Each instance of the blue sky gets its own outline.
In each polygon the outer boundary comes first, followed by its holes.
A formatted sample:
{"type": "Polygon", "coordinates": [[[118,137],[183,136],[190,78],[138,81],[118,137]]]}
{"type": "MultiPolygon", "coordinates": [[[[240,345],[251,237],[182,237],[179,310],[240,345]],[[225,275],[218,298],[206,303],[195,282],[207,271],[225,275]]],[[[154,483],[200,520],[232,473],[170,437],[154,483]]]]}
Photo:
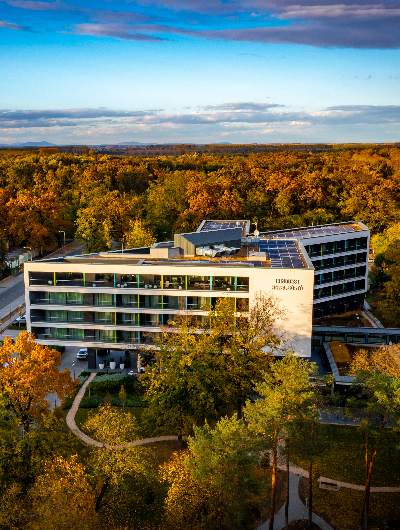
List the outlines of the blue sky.
{"type": "Polygon", "coordinates": [[[344,0],[337,4],[327,0],[114,0],[92,2],[83,0],[36,1],[32,0],[0,0],[0,143],[9,144],[30,141],[91,144],[127,142],[229,142],[233,143],[308,142],[400,142],[400,2],[354,3],[344,0]]]}

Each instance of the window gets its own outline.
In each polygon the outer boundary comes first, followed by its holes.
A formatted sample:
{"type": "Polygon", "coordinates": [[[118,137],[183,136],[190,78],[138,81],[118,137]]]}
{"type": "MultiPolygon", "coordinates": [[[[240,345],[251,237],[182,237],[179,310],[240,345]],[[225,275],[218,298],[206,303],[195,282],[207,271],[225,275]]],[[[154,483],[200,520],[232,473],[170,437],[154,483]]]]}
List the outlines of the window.
{"type": "Polygon", "coordinates": [[[214,290],[225,291],[234,290],[235,288],[235,277],[217,276],[212,278],[212,289],[214,290]]]}
{"type": "Polygon", "coordinates": [[[166,289],[185,289],[186,276],[177,276],[165,275],[163,278],[163,288],[166,289]]]}
{"type": "Polygon", "coordinates": [[[166,309],[185,309],[185,299],[184,297],[176,296],[164,296],[163,299],[163,308],[166,309]]]}
{"type": "Polygon", "coordinates": [[[84,323],[84,315],[83,311],[68,311],[68,316],[67,314],[68,322],[84,323]]]}
{"type": "Polygon", "coordinates": [[[188,297],[187,300],[187,306],[188,310],[199,310],[203,308],[205,306],[209,306],[210,304],[210,298],[208,297],[188,297]]]}
{"type": "Polygon", "coordinates": [[[121,299],[122,303],[122,307],[128,307],[137,308],[138,306],[138,295],[128,294],[123,294],[121,299]]]}
{"type": "Polygon", "coordinates": [[[66,286],[83,286],[84,284],[83,277],[83,273],[61,273],[57,272],[56,275],[56,285],[61,287],[66,286]]]}
{"type": "Polygon", "coordinates": [[[346,241],[344,240],[340,240],[342,241],[336,241],[335,244],[335,253],[342,253],[346,251],[346,241]]]}
{"type": "Polygon", "coordinates": [[[95,323],[108,324],[113,324],[114,322],[113,315],[114,317],[113,313],[107,312],[95,312],[94,315],[94,319],[95,323]]]}
{"type": "Polygon", "coordinates": [[[139,300],[140,298],[140,308],[149,308],[158,309],[162,307],[162,297],[158,295],[140,295],[139,300]]]}
{"type": "Polygon", "coordinates": [[[121,313],[119,314],[118,315],[118,320],[120,320],[120,325],[134,326],[138,325],[138,315],[134,313],[131,314],[127,313],[121,313]]]}
{"type": "Polygon", "coordinates": [[[236,311],[241,312],[245,312],[249,311],[249,299],[247,298],[236,298],[236,311]]]}
{"type": "Polygon", "coordinates": [[[45,294],[44,292],[44,297],[45,303],[46,303],[54,305],[65,305],[66,301],[66,294],[71,294],[69,293],[68,293],[46,292],[45,294]]]}
{"type": "Polygon", "coordinates": [[[113,296],[112,294],[102,293],[95,293],[94,296],[94,305],[97,306],[113,306],[113,296]]]}
{"type": "Polygon", "coordinates": [[[161,275],[156,275],[140,274],[139,284],[141,288],[160,288],[161,286],[161,275]]]}
{"type": "Polygon", "coordinates": [[[48,311],[50,310],[45,310],[45,321],[48,322],[67,322],[67,311],[60,310],[48,311]]]}
{"type": "Polygon", "coordinates": [[[208,276],[188,276],[188,289],[191,290],[210,290],[210,277],[208,276]]]}
{"type": "Polygon", "coordinates": [[[237,277],[236,282],[237,282],[236,289],[238,291],[243,291],[248,292],[249,290],[249,278],[247,277],[237,277]]]}
{"type": "Polygon", "coordinates": [[[115,334],[114,330],[95,330],[95,340],[99,341],[108,342],[114,342],[115,340],[115,334]]]}
{"type": "Polygon", "coordinates": [[[66,301],[67,305],[83,305],[83,293],[66,293],[66,301]]]}
{"type": "Polygon", "coordinates": [[[97,284],[92,286],[101,287],[113,287],[114,285],[114,274],[110,273],[106,273],[104,274],[95,274],[95,284],[97,284]]]}
{"type": "Polygon", "coordinates": [[[133,274],[134,275],[128,274],[124,274],[126,275],[121,275],[120,281],[117,281],[117,284],[120,284],[121,286],[133,288],[138,287],[139,275],[133,274]]]}

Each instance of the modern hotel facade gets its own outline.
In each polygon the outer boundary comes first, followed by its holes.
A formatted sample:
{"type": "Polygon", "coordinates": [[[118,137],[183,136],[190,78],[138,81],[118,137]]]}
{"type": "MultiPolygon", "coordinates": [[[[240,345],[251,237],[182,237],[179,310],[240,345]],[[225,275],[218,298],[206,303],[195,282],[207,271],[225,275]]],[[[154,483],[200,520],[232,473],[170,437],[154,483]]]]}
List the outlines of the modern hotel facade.
{"type": "Polygon", "coordinates": [[[237,309],[247,311],[259,291],[275,295],[287,316],[276,324],[293,339],[293,347],[301,356],[311,356],[312,312],[332,310],[360,302],[366,287],[365,261],[361,263],[361,256],[367,252],[363,238],[369,239],[369,230],[358,222],[335,226],[344,233],[320,235],[315,232],[317,228],[327,231],[328,227],[308,227],[309,236],[296,230],[253,235],[247,234],[249,222],[212,221],[203,223],[197,232],[175,235],[174,242],[159,243],[146,248],[36,261],[25,264],[26,307],[28,327],[42,344],[85,346],[92,351],[108,349],[126,351],[139,348],[146,348],[155,343],[165,324],[181,310],[193,312],[201,318],[206,316],[204,304],[213,304],[217,298],[226,297],[233,299],[237,309]],[[352,231],[345,227],[357,227],[352,231]]]}

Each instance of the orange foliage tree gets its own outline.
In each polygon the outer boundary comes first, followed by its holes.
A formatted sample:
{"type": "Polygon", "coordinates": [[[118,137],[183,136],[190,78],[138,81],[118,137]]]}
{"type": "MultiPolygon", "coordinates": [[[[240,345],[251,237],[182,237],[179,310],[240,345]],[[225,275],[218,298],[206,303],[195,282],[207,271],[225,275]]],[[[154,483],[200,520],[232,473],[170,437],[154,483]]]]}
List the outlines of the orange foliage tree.
{"type": "Polygon", "coordinates": [[[71,395],[75,388],[75,384],[68,369],[60,373],[59,368],[61,361],[61,354],[57,351],[37,343],[33,334],[23,331],[15,340],[15,345],[10,337],[6,337],[3,344],[0,348],[0,393],[8,403],[9,407],[21,422],[26,433],[34,420],[39,420],[42,414],[51,407],[45,397],[52,393],[57,394],[62,403],[71,395]]]}

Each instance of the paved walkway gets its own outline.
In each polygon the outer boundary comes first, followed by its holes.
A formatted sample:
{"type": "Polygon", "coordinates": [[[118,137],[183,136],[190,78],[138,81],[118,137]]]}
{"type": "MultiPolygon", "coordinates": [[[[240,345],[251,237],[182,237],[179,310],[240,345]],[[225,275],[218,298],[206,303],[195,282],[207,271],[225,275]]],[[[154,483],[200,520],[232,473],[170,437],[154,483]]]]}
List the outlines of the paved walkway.
{"type": "MultiPolygon", "coordinates": [[[[302,502],[299,496],[298,492],[300,476],[290,473],[289,478],[290,493],[289,510],[289,524],[293,521],[307,519],[308,517],[308,509],[302,502]]],[[[274,530],[282,530],[285,526],[285,503],[275,515],[274,520],[274,530]]],[[[318,525],[321,530],[334,530],[330,525],[313,512],[312,517],[312,521],[318,525]]],[[[269,520],[260,526],[259,526],[257,530],[268,530],[269,526],[269,520]]]]}
{"type": "Polygon", "coordinates": [[[66,417],[66,422],[68,426],[74,434],[82,439],[85,443],[99,447],[119,449],[134,447],[161,441],[174,441],[178,440],[178,436],[164,436],[153,438],[149,438],[133,441],[123,445],[117,446],[111,446],[98,441],[91,438],[80,430],[75,423],[75,416],[79,406],[80,402],[84,395],[86,388],[96,375],[96,373],[92,373],[82,386],[79,391],[66,417]]]}
{"type": "MultiPolygon", "coordinates": [[[[119,449],[138,446],[160,441],[173,441],[179,438],[176,436],[164,436],[151,438],[147,438],[130,442],[119,446],[111,446],[93,439],[81,431],[77,426],[75,422],[75,416],[86,389],[97,373],[93,372],[81,387],[67,415],[66,420],[67,425],[74,434],[82,439],[86,443],[99,447],[119,449]]],[[[319,477],[319,482],[326,482],[338,488],[343,487],[361,491],[365,491],[365,486],[338,481],[323,477],[319,477]]],[[[298,481],[302,477],[306,478],[310,477],[308,471],[293,465],[289,465],[290,477],[298,477],[298,481]]],[[[371,487],[371,492],[400,492],[400,487],[371,487]]],[[[278,464],[278,468],[282,470],[286,470],[285,464],[278,464]]],[[[270,465],[272,465],[272,454],[270,451],[270,465]]],[[[328,525],[327,529],[332,527],[328,525]]],[[[292,487],[291,481],[289,486],[292,487]]],[[[264,528],[263,524],[260,528],[264,528]]],[[[316,519],[315,522],[319,524],[316,519]]],[[[324,529],[321,525],[321,529],[324,529]]]]}

